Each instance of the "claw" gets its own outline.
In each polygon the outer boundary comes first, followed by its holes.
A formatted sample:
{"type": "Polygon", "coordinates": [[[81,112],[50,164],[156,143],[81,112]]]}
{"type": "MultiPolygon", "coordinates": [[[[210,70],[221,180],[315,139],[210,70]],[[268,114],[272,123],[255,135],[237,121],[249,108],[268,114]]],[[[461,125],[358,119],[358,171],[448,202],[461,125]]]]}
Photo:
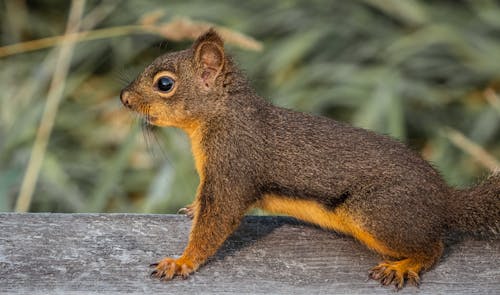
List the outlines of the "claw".
{"type": "Polygon", "coordinates": [[[395,288],[396,292],[402,289],[404,285],[404,279],[402,279],[398,282],[400,283],[395,284],[395,288]]]}
{"type": "Polygon", "coordinates": [[[419,288],[420,284],[420,280],[419,276],[415,272],[409,271],[408,274],[408,284],[416,287],[419,288]]]}
{"type": "Polygon", "coordinates": [[[151,267],[157,267],[159,263],[152,263],[148,266],[151,267]]]}
{"type": "Polygon", "coordinates": [[[183,214],[192,219],[194,218],[194,210],[193,205],[188,205],[188,206],[181,208],[177,211],[177,214],[183,214]]]}
{"type": "Polygon", "coordinates": [[[395,278],[395,272],[393,271],[391,271],[386,277],[382,279],[381,283],[384,285],[390,285],[393,281],[395,278]]]}

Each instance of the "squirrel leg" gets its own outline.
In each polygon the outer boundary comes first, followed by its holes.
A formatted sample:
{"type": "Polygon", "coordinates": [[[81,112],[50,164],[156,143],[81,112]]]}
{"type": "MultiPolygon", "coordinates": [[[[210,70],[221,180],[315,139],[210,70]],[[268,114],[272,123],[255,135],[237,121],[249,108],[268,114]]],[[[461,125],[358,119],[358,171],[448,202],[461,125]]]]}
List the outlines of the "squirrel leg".
{"type": "Polygon", "coordinates": [[[227,238],[238,226],[247,208],[243,206],[237,207],[229,207],[224,205],[224,195],[219,195],[208,189],[202,191],[195,204],[198,204],[198,211],[195,215],[190,235],[188,244],[183,253],[179,258],[173,258],[167,257],[158,262],[151,265],[154,269],[150,276],[165,280],[169,280],[176,276],[180,276],[186,278],[210,257],[214,254],[227,238]]]}
{"type": "Polygon", "coordinates": [[[443,248],[442,242],[439,242],[432,247],[432,253],[424,253],[412,255],[400,260],[394,261],[387,260],[374,267],[369,273],[370,278],[379,281],[383,285],[394,285],[397,290],[401,289],[404,285],[406,280],[407,283],[418,287],[420,280],[419,273],[432,267],[442,254],[443,248]]]}

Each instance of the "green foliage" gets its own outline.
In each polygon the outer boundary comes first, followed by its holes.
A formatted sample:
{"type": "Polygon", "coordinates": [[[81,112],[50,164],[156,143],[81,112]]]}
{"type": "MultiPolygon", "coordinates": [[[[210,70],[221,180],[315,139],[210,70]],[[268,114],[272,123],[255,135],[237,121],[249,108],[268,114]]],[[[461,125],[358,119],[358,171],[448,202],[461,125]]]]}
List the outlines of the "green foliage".
{"type": "MultiPolygon", "coordinates": [[[[466,153],[460,144],[450,139],[448,127],[458,130],[470,140],[481,146],[497,160],[500,156],[500,113],[498,93],[500,88],[500,3],[492,0],[470,1],[378,1],[305,1],[295,0],[238,2],[224,1],[87,1],[83,27],[92,29],[131,25],[152,11],[165,10],[162,22],[181,17],[211,22],[245,33],[264,43],[262,52],[245,51],[229,45],[230,50],[245,70],[259,93],[280,106],[323,115],[391,135],[406,142],[429,159],[452,185],[472,184],[489,173],[478,161],[478,155],[466,153]]],[[[160,36],[148,34],[128,34],[120,36],[78,43],[73,56],[72,65],[31,206],[31,211],[94,212],[173,212],[193,199],[198,180],[189,150],[189,142],[181,130],[159,129],[141,136],[140,120],[120,106],[118,97],[124,78],[129,80],[159,54],[189,46],[189,42],[164,41],[160,36]]],[[[13,210],[28,161],[54,69],[56,49],[50,48],[0,57],[0,212],[13,210]]],[[[22,1],[0,1],[0,46],[62,34],[65,30],[69,1],[31,1],[25,6],[22,1]]]]}

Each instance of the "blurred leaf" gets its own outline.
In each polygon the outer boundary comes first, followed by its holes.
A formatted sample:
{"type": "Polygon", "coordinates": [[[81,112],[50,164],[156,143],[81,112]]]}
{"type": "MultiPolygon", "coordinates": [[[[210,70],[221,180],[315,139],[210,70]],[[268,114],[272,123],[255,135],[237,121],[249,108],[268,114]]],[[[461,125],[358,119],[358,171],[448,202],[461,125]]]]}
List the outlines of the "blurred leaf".
{"type": "Polygon", "coordinates": [[[53,193],[55,198],[61,200],[60,207],[66,207],[71,212],[79,212],[83,211],[84,206],[84,197],[75,183],[69,178],[67,173],[63,169],[63,163],[60,163],[56,156],[49,152],[47,152],[41,172],[40,181],[44,183],[46,187],[50,187],[50,191],[53,193]]]}
{"type": "Polygon", "coordinates": [[[355,125],[366,128],[375,130],[381,133],[389,134],[396,138],[405,139],[404,120],[402,105],[398,93],[399,80],[395,74],[387,74],[385,75],[381,75],[378,85],[369,101],[360,108],[353,120],[355,125]]]}
{"type": "Polygon", "coordinates": [[[9,171],[0,171],[0,212],[5,212],[12,211],[12,207],[13,205],[9,197],[12,193],[14,185],[18,184],[19,179],[22,177],[22,171],[18,170],[11,170],[9,171]]]}
{"type": "MultiPolygon", "coordinates": [[[[497,97],[500,92],[500,38],[500,6],[498,1],[490,0],[459,1],[373,0],[354,1],[292,0],[267,1],[251,0],[236,3],[228,0],[208,2],[200,0],[150,1],[90,1],[83,22],[86,30],[98,30],[100,38],[78,43],[60,110],[57,118],[35,197],[34,211],[76,211],[175,212],[193,199],[198,181],[187,137],[181,131],[169,128],[157,129],[158,142],[150,142],[154,152],[148,152],[148,144],[138,136],[137,116],[123,109],[118,100],[119,91],[155,58],[166,52],[188,48],[191,39],[211,25],[229,29],[228,50],[248,76],[257,93],[283,107],[319,114],[391,135],[405,141],[431,161],[451,184],[463,186],[475,182],[489,172],[473,156],[453,144],[443,130],[451,126],[498,160],[500,156],[500,129],[497,97]],[[259,52],[241,50],[234,45],[242,41],[262,40],[263,49],[259,52]],[[144,34],[144,25],[163,29],[162,33],[144,34]],[[162,146],[167,157],[155,157],[154,146],[162,146]],[[175,41],[163,37],[181,34],[175,41]]],[[[50,80],[56,52],[50,48],[0,59],[0,209],[9,210],[23,174],[50,80]]],[[[64,30],[69,3],[61,0],[37,2],[0,1],[0,46],[60,35],[64,30]]]]}
{"type": "Polygon", "coordinates": [[[167,203],[171,202],[172,190],[173,192],[172,186],[174,183],[174,171],[172,166],[167,163],[160,169],[158,173],[153,180],[150,187],[145,200],[145,204],[143,206],[143,212],[155,212],[159,204],[163,203],[167,203]]]}
{"type": "Polygon", "coordinates": [[[114,189],[118,187],[117,179],[119,179],[123,173],[126,167],[127,161],[131,155],[136,144],[136,139],[139,128],[134,124],[134,128],[130,130],[129,134],[114,156],[112,156],[103,167],[105,167],[103,171],[96,171],[96,174],[98,181],[94,189],[90,194],[86,212],[102,212],[106,207],[108,199],[105,197],[111,194],[114,189]]]}
{"type": "Polygon", "coordinates": [[[479,17],[488,24],[500,29],[500,5],[498,1],[492,0],[468,0],[468,4],[474,9],[479,17]]]}
{"type": "Polygon", "coordinates": [[[389,15],[409,25],[414,26],[421,25],[427,21],[427,16],[419,1],[409,0],[402,1],[398,0],[363,0],[367,3],[383,11],[389,15]]]}

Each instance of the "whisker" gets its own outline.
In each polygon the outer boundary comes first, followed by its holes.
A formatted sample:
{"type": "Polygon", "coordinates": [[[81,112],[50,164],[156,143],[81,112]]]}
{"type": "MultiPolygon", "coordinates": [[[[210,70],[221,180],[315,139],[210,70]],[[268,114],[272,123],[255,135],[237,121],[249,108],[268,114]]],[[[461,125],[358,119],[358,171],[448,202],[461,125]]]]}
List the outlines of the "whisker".
{"type": "Polygon", "coordinates": [[[132,118],[133,124],[140,124],[141,131],[144,143],[148,152],[153,159],[158,160],[164,160],[169,161],[166,151],[163,146],[161,141],[158,137],[155,127],[149,123],[151,115],[150,114],[150,109],[148,105],[144,103],[140,103],[135,107],[136,111],[131,111],[129,108],[129,113],[132,118]]]}
{"type": "Polygon", "coordinates": [[[168,44],[167,40],[163,40],[158,44],[158,48],[160,52],[162,52],[166,49],[168,44]]]}
{"type": "Polygon", "coordinates": [[[114,80],[121,84],[122,86],[126,86],[131,83],[134,79],[134,75],[128,71],[125,70],[125,69],[122,69],[114,71],[113,76],[114,76],[114,80]]]}
{"type": "MultiPolygon", "coordinates": [[[[151,144],[149,140],[148,119],[148,113],[146,113],[146,115],[141,116],[141,120],[140,125],[141,123],[141,129],[144,141],[146,145],[146,147],[149,153],[151,154],[151,144]]],[[[143,104],[140,104],[138,107],[141,112],[143,108],[143,104]]]]}
{"type": "Polygon", "coordinates": [[[130,80],[126,78],[123,74],[118,74],[118,73],[113,75],[113,79],[119,84],[123,87],[127,86],[130,82],[130,80]]]}
{"type": "Polygon", "coordinates": [[[166,151],[163,146],[161,142],[158,137],[158,133],[156,131],[156,127],[155,129],[152,125],[148,125],[154,128],[152,128],[148,129],[150,130],[150,134],[155,143],[155,147],[156,145],[158,152],[159,150],[160,158],[159,160],[164,160],[169,161],[166,151]]]}
{"type": "Polygon", "coordinates": [[[167,160],[168,162],[168,158],[160,140],[159,140],[157,135],[156,128],[150,124],[148,123],[147,123],[143,125],[144,127],[143,131],[148,143],[148,150],[153,157],[157,160],[167,160]]]}
{"type": "Polygon", "coordinates": [[[167,154],[160,141],[157,135],[155,126],[151,125],[149,122],[150,114],[150,110],[148,106],[144,105],[138,106],[141,108],[143,113],[146,114],[142,118],[142,123],[141,127],[145,143],[147,148],[149,152],[155,159],[160,160],[168,160],[167,154]]]}
{"type": "Polygon", "coordinates": [[[151,144],[149,138],[149,134],[148,125],[147,121],[143,118],[141,118],[141,123],[140,121],[141,127],[141,129],[144,142],[149,153],[151,154],[151,149],[152,151],[151,144]]]}

